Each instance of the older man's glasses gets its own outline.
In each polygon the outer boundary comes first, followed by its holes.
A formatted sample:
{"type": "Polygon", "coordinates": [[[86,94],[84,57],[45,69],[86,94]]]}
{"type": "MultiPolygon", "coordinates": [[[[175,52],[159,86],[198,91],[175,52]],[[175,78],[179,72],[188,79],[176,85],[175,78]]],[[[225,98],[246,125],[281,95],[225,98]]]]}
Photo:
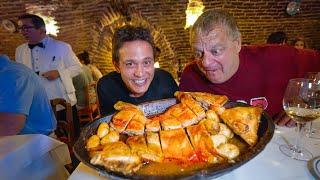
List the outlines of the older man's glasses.
{"type": "Polygon", "coordinates": [[[18,29],[20,31],[28,32],[30,29],[36,29],[36,27],[34,26],[19,26],[18,29]]]}

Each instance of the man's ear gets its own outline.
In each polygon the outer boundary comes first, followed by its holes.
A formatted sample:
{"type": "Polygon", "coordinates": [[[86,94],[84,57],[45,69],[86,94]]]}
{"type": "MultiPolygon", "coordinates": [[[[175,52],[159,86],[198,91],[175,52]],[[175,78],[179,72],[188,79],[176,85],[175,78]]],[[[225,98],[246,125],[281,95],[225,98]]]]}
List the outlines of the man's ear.
{"type": "Polygon", "coordinates": [[[117,63],[113,60],[112,61],[112,62],[117,72],[120,73],[120,69],[117,63]]]}
{"type": "Polygon", "coordinates": [[[235,40],[237,44],[238,50],[238,52],[240,52],[242,44],[241,45],[242,41],[241,39],[242,39],[241,35],[239,38],[235,40]]]}
{"type": "Polygon", "coordinates": [[[43,34],[46,35],[46,28],[44,27],[40,27],[40,31],[42,35],[43,34]]]}

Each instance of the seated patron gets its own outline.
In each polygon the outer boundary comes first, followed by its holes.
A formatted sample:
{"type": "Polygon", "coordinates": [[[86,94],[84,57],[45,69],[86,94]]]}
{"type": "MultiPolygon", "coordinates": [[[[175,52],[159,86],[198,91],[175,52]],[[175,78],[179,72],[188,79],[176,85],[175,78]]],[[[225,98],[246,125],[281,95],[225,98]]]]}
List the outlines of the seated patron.
{"type": "Polygon", "coordinates": [[[6,55],[0,55],[0,81],[2,85],[0,87],[0,136],[27,134],[39,134],[50,135],[56,128],[56,120],[45,90],[37,74],[25,65],[11,61],[6,55]]]}
{"type": "Polygon", "coordinates": [[[87,105],[86,98],[86,88],[87,86],[93,79],[91,71],[88,66],[85,65],[83,60],[81,54],[80,54],[77,56],[82,64],[83,71],[78,75],[72,79],[75,90],[77,100],[76,107],[77,105],[77,110],[83,109],[87,105]]]}
{"type": "Polygon", "coordinates": [[[300,49],[304,49],[308,48],[306,41],[301,38],[296,38],[293,42],[292,44],[295,48],[300,49]]]}
{"type": "Polygon", "coordinates": [[[135,27],[127,25],[115,31],[112,41],[112,61],[116,70],[104,76],[99,80],[97,88],[101,114],[103,116],[116,110],[112,106],[119,101],[122,101],[134,104],[138,104],[144,102],[166,98],[174,97],[174,92],[178,90],[177,84],[170,73],[164,70],[154,67],[156,53],[156,47],[153,41],[153,39],[149,31],[142,27],[135,27]]]}
{"type": "Polygon", "coordinates": [[[288,39],[288,38],[285,32],[277,31],[279,32],[274,32],[270,34],[267,40],[267,44],[286,44],[286,43],[288,39]]]}
{"type": "Polygon", "coordinates": [[[290,46],[261,45],[257,46],[241,46],[241,35],[234,17],[230,14],[222,10],[213,9],[207,11],[200,16],[193,26],[190,32],[190,41],[195,60],[184,69],[180,82],[179,90],[184,91],[201,91],[210,93],[227,95],[233,101],[237,101],[244,102],[251,105],[261,104],[267,113],[274,117],[275,122],[281,125],[292,126],[296,124],[289,118],[283,110],[282,103],[283,96],[288,82],[291,78],[303,77],[306,72],[313,71],[320,72],[320,52],[309,50],[300,50],[290,46]]]}
{"type": "Polygon", "coordinates": [[[86,65],[91,70],[92,76],[94,81],[98,81],[102,76],[102,74],[98,68],[98,67],[91,63],[90,56],[89,58],[89,53],[86,51],[78,55],[79,60],[83,61],[82,62],[82,64],[86,65]]]}

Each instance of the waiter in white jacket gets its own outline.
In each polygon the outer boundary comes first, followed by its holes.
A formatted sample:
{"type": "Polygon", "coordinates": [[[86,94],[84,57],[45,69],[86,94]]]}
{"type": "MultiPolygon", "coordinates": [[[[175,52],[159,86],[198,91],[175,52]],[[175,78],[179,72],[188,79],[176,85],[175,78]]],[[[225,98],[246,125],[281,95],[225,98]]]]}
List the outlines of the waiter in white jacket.
{"type": "MultiPolygon", "coordinates": [[[[18,18],[18,23],[21,33],[28,42],[17,47],[15,55],[16,61],[26,65],[39,75],[43,86],[45,87],[49,100],[57,98],[63,98],[72,105],[74,125],[75,129],[76,137],[78,137],[80,133],[80,125],[77,113],[75,90],[72,82],[72,78],[78,75],[82,70],[81,64],[77,58],[70,45],[64,42],[56,40],[46,35],[46,29],[44,21],[42,18],[36,15],[28,14],[24,14],[18,18]]],[[[58,119],[65,119],[65,110],[59,108],[58,115],[58,119]]]]}

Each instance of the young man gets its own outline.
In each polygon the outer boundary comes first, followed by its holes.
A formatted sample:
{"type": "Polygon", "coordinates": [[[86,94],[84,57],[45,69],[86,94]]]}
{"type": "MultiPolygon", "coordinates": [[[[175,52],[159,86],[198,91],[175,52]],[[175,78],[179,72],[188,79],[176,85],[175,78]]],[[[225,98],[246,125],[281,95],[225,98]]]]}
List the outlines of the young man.
{"type": "Polygon", "coordinates": [[[275,121],[280,125],[293,126],[295,123],[286,116],[283,110],[282,103],[283,95],[289,79],[299,77],[303,77],[306,72],[311,71],[320,71],[320,53],[316,51],[306,50],[299,50],[293,47],[273,45],[247,46],[241,47],[241,36],[235,19],[228,13],[221,10],[209,10],[202,14],[192,27],[190,34],[190,42],[196,60],[190,64],[185,68],[181,78],[179,90],[184,91],[199,91],[227,95],[233,101],[240,101],[252,105],[261,104],[269,115],[273,116],[275,121]]]}
{"type": "Polygon", "coordinates": [[[56,120],[52,110],[44,88],[42,85],[40,80],[34,72],[25,65],[9,60],[8,56],[0,55],[0,81],[2,84],[0,87],[0,136],[23,134],[39,134],[50,135],[56,128],[56,120]]]}
{"type": "MultiPolygon", "coordinates": [[[[75,89],[72,82],[72,78],[79,74],[82,70],[81,64],[72,50],[70,45],[64,42],[55,40],[47,36],[46,35],[46,30],[44,20],[38,16],[30,14],[26,14],[18,17],[18,23],[21,33],[28,42],[17,47],[15,57],[17,62],[25,64],[37,74],[39,75],[42,85],[45,87],[49,100],[57,98],[63,98],[72,105],[73,111],[73,116],[76,135],[78,137],[80,133],[80,129],[76,106],[76,100],[75,89]]],[[[58,110],[58,116],[60,120],[65,116],[65,110],[58,110]]]]}
{"type": "Polygon", "coordinates": [[[118,101],[122,101],[137,104],[144,102],[166,98],[174,97],[174,92],[178,90],[178,87],[170,73],[158,68],[154,69],[154,63],[156,48],[151,35],[149,31],[142,27],[135,27],[126,25],[115,32],[112,42],[112,61],[116,70],[106,75],[99,80],[98,85],[98,94],[100,106],[100,109],[102,116],[115,111],[113,105],[118,101]]]}

